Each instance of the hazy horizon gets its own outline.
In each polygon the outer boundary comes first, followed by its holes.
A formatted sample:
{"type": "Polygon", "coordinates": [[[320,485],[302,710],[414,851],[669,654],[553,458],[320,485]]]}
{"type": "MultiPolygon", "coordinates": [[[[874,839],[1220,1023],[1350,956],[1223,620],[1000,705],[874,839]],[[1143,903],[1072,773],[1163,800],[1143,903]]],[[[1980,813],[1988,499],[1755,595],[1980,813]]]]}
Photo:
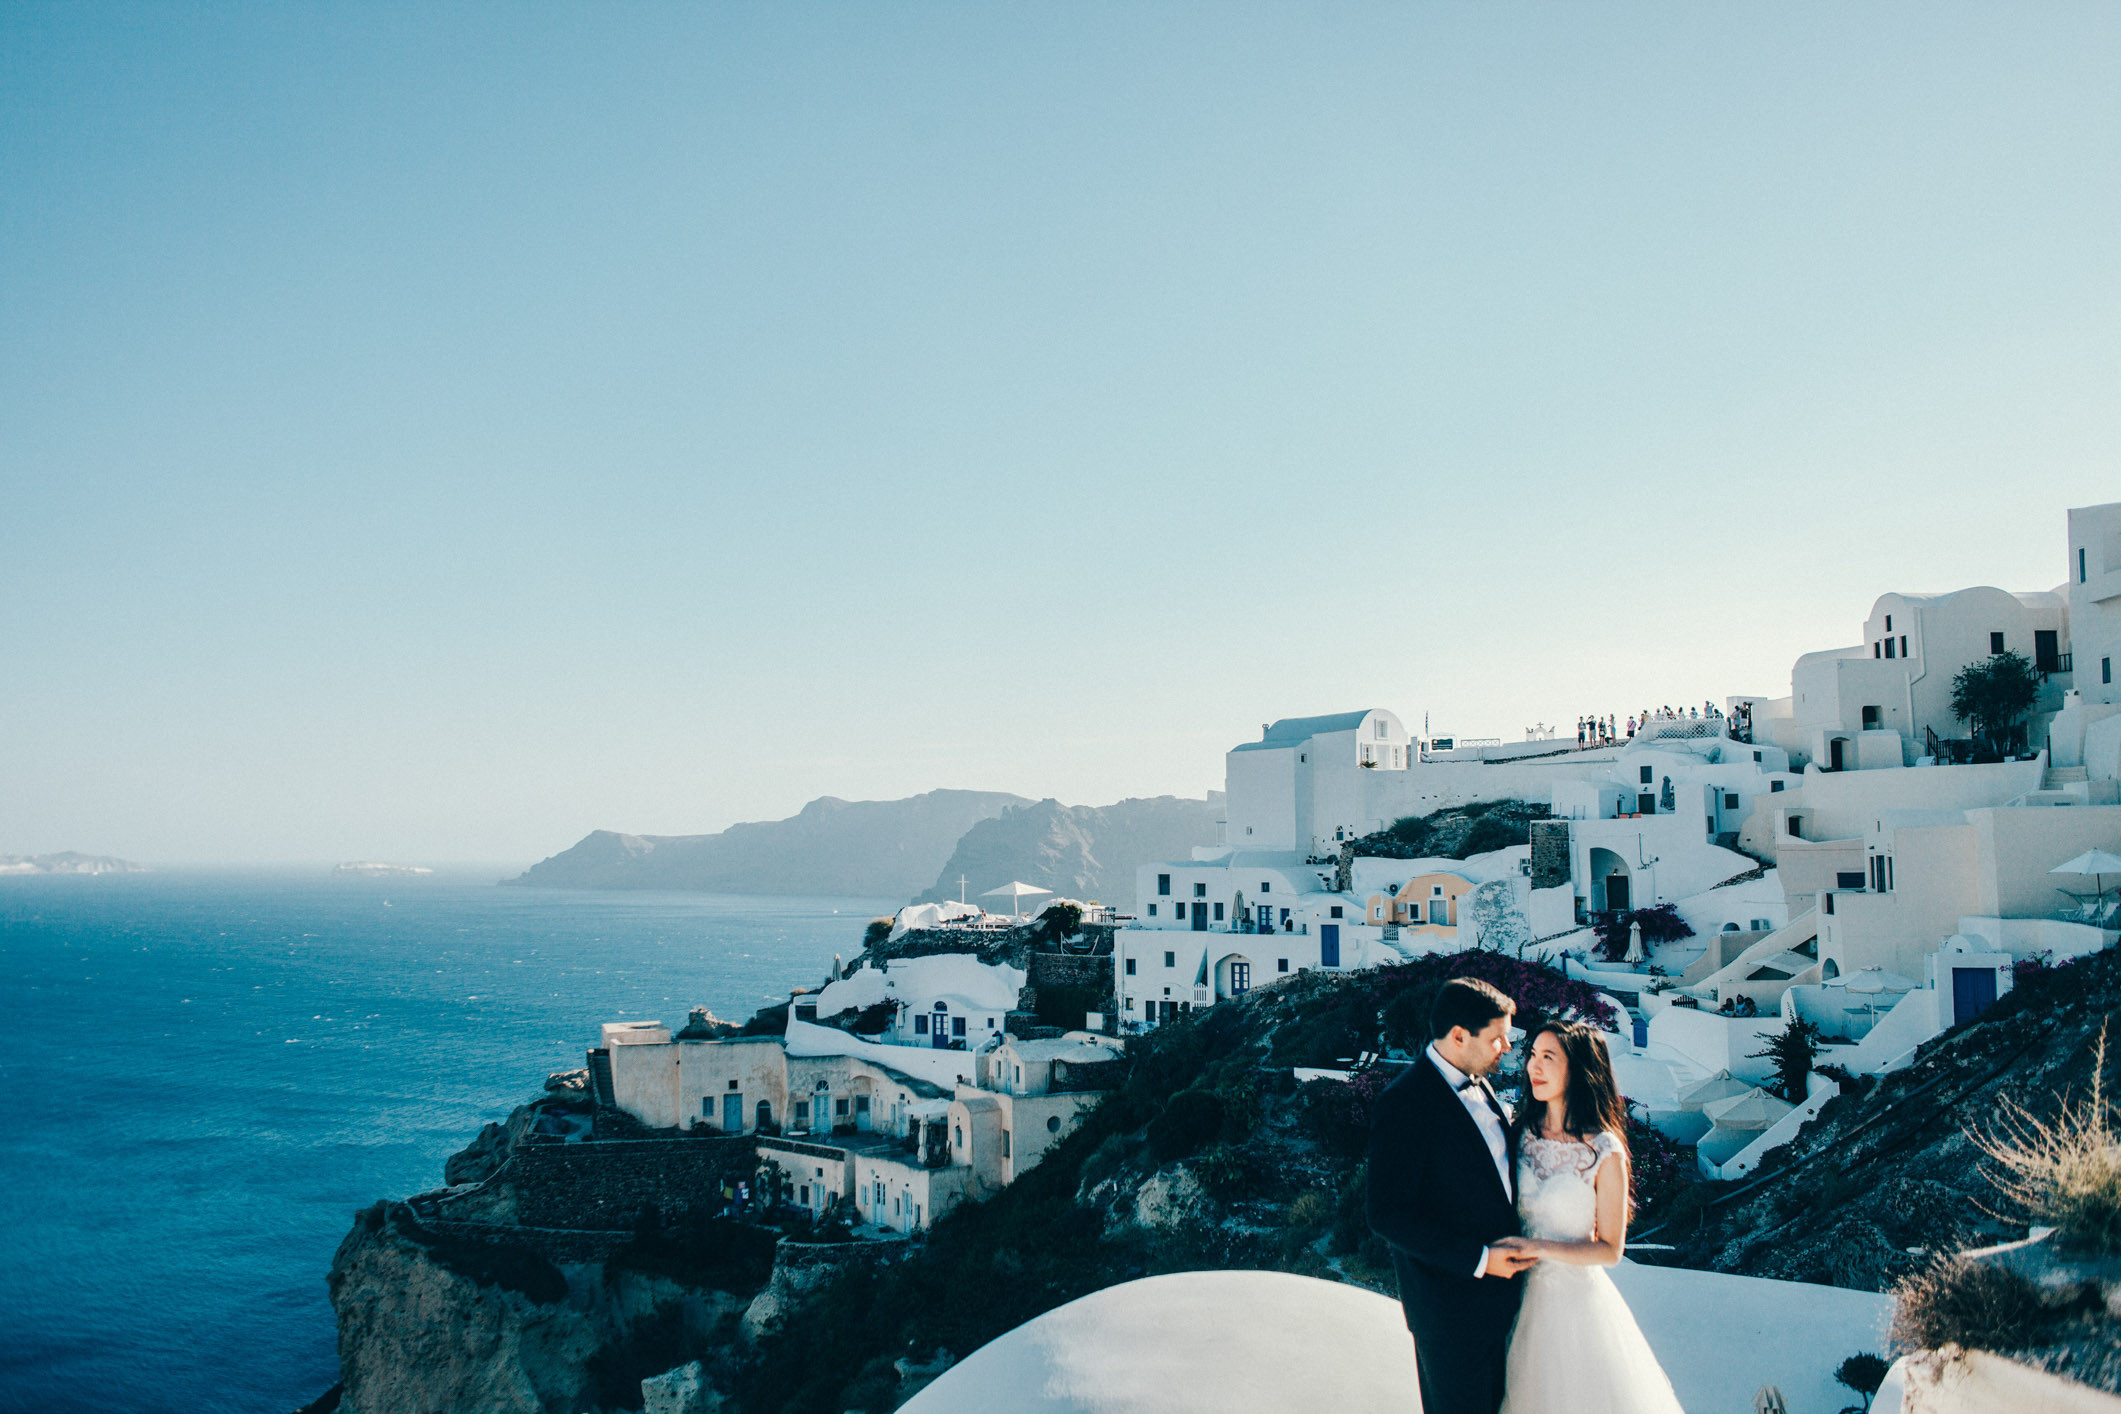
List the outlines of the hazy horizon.
{"type": "Polygon", "coordinates": [[[1850,643],[1881,592],[2064,581],[2063,509],[2121,495],[2121,268],[2108,249],[2121,212],[2121,10],[1971,7],[922,6],[160,8],[11,4],[0,18],[0,853],[106,853],[150,863],[544,858],[596,828],[681,835],[787,816],[818,795],[885,800],[949,785],[1085,804],[1220,788],[1223,753],[1273,718],[1382,705],[1440,732],[1517,739],[1527,726],[1747,692],[1783,695],[1797,654],[1850,643]]]}

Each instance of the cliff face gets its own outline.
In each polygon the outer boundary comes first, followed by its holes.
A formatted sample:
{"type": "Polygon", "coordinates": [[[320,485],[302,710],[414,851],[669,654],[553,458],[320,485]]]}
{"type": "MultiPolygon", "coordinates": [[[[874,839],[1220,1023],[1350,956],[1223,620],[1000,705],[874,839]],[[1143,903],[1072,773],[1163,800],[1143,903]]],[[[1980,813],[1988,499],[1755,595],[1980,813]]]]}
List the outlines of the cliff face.
{"type": "Polygon", "coordinates": [[[361,1213],[334,1258],[328,1284],[337,1320],[343,1391],[341,1408],[351,1414],[552,1414],[640,1406],[640,1379],[674,1365],[687,1349],[711,1343],[731,1326],[743,1304],[729,1294],[599,1262],[556,1265],[526,1250],[436,1238],[422,1229],[402,1205],[380,1204],[361,1213]]]}
{"type": "Polygon", "coordinates": [[[1138,867],[1154,860],[1187,858],[1194,847],[1217,842],[1223,803],[1219,793],[1200,800],[1173,797],[1131,798],[1105,807],[1065,806],[1052,799],[1013,806],[968,828],[932,885],[915,902],[957,899],[962,874],[968,899],[1016,880],[1041,886],[1067,897],[1131,909],[1138,867]]]}
{"type": "Polygon", "coordinates": [[[826,797],[811,802],[796,816],[781,821],[739,824],[717,834],[688,836],[644,836],[597,830],[566,851],[545,860],[510,882],[525,886],[597,889],[673,889],[740,893],[905,896],[929,883],[967,829],[1012,807],[1030,803],[1007,793],[940,790],[900,800],[852,802],[826,797]]]}

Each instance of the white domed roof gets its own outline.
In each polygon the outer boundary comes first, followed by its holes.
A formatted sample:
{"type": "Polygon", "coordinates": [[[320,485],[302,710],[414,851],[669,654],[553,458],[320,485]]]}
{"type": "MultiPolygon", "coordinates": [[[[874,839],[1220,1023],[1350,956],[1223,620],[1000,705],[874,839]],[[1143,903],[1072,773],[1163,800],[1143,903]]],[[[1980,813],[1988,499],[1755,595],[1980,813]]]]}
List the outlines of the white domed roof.
{"type": "Polygon", "coordinates": [[[1414,1352],[1399,1303],[1362,1288],[1283,1273],[1260,1271],[1206,1271],[1150,1277],[1101,1290],[1044,1314],[979,1349],[903,1406],[901,1414],[1165,1414],[1206,1411],[1319,1409],[1344,1414],[1406,1414],[1418,1405],[1414,1352]]]}
{"type": "MultiPolygon", "coordinates": [[[[1315,1410],[1344,1414],[1419,1414],[1414,1350],[1397,1301],[1359,1287],[1266,1271],[1210,1271],[1151,1277],[1095,1292],[1034,1319],[978,1349],[903,1406],[901,1414],[1265,1414],[1315,1410]]],[[[1780,1386],[1793,1410],[1836,1409],[1848,1401],[1832,1372],[1850,1353],[1885,1350],[1893,1301],[1879,1294],[1715,1273],[1623,1263],[1610,1271],[1688,1410],[1744,1410],[1762,1384],[1780,1386]]]]}

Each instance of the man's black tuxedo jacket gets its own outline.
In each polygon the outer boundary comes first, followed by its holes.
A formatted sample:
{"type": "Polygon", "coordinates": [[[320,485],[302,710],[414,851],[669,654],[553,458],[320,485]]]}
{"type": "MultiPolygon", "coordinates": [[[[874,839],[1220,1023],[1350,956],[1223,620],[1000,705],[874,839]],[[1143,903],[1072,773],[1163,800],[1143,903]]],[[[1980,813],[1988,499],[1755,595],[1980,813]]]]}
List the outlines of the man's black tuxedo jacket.
{"type": "Polygon", "coordinates": [[[1425,1402],[1435,1414],[1471,1407],[1493,1409],[1500,1398],[1501,1364],[1523,1288],[1522,1278],[1475,1277],[1483,1248],[1498,1238],[1521,1232],[1513,1196],[1501,1179],[1481,1129],[1435,1064],[1424,1056],[1377,1098],[1368,1161],[1367,1211],[1370,1225],[1391,1247],[1406,1321],[1416,1340],[1425,1402]]]}

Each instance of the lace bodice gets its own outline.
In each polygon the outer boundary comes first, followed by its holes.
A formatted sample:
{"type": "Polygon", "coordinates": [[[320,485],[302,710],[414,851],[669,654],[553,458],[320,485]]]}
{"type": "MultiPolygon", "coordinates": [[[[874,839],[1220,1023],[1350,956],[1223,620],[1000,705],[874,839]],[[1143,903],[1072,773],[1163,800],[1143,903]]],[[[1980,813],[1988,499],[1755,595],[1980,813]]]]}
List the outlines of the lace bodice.
{"type": "Polygon", "coordinates": [[[1610,1132],[1601,1132],[1585,1140],[1569,1139],[1553,1140],[1529,1134],[1521,1141],[1517,1164],[1518,1210],[1524,1233],[1532,1238],[1560,1241],[1588,1241],[1595,1235],[1596,1196],[1595,1177],[1599,1166],[1608,1156],[1625,1152],[1619,1138],[1610,1132]]]}

